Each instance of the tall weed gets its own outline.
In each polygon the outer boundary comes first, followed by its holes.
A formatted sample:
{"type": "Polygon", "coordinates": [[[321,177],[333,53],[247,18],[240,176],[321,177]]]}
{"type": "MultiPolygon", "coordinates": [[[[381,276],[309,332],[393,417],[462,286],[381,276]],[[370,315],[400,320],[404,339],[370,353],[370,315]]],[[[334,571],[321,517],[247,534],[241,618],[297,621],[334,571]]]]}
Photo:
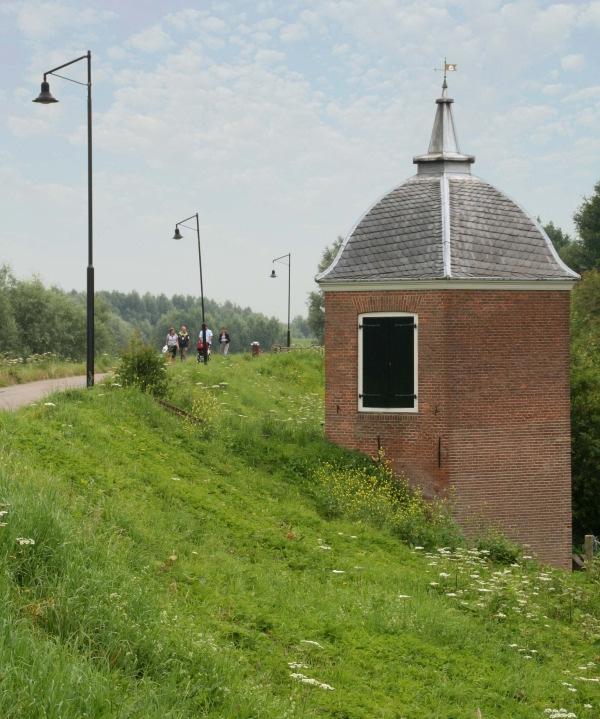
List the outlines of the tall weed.
{"type": "Polygon", "coordinates": [[[419,490],[410,486],[405,476],[396,474],[381,453],[376,463],[353,466],[323,462],[315,472],[315,478],[320,485],[319,505],[326,517],[342,516],[388,528],[395,535],[407,543],[427,547],[445,545],[454,546],[462,541],[460,530],[451,517],[448,502],[441,500],[427,501],[419,490]]]}

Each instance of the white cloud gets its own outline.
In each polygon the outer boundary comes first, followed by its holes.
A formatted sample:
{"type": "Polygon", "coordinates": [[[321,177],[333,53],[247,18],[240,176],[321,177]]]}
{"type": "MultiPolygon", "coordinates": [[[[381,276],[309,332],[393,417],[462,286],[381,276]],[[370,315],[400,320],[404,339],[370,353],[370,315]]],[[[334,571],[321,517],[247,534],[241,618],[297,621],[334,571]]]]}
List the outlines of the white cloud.
{"type": "Polygon", "coordinates": [[[600,100],[600,85],[596,85],[594,86],[588,86],[566,96],[562,101],[566,103],[587,102],[595,100],[600,100]]]}
{"type": "Polygon", "coordinates": [[[555,45],[563,43],[568,37],[576,24],[577,16],[577,8],[573,5],[558,3],[539,10],[535,13],[531,31],[532,35],[546,43],[555,45]]]}
{"type": "Polygon", "coordinates": [[[305,39],[308,35],[308,30],[303,24],[297,23],[292,23],[284,26],[280,32],[280,37],[282,41],[292,43],[305,39]]]}
{"type": "Polygon", "coordinates": [[[545,95],[552,96],[559,95],[563,90],[565,86],[561,83],[556,83],[552,84],[549,84],[542,87],[542,93],[545,95]]]}
{"type": "Polygon", "coordinates": [[[172,42],[168,35],[165,33],[160,25],[156,24],[141,31],[130,37],[127,44],[135,49],[145,52],[154,53],[165,49],[170,46],[172,42]]]}
{"type": "Polygon", "coordinates": [[[585,64],[585,60],[583,54],[571,54],[565,56],[561,58],[561,67],[566,70],[570,71],[574,71],[579,70],[583,68],[585,64]]]}
{"type": "Polygon", "coordinates": [[[255,54],[255,58],[256,62],[267,65],[272,65],[282,63],[285,59],[285,54],[281,52],[273,50],[267,49],[260,49],[255,54]]]}
{"type": "Polygon", "coordinates": [[[580,24],[583,26],[594,26],[600,28],[600,0],[596,0],[589,3],[582,11],[580,17],[580,24]]]}
{"type": "Polygon", "coordinates": [[[37,2],[29,1],[21,4],[13,3],[12,8],[16,14],[18,27],[25,37],[30,40],[44,40],[58,34],[65,29],[70,29],[93,25],[108,21],[116,17],[115,13],[110,11],[79,7],[60,2],[37,2]]]}
{"type": "Polygon", "coordinates": [[[8,127],[11,133],[17,137],[23,138],[47,133],[52,126],[51,121],[42,119],[37,117],[29,117],[9,116],[6,121],[8,127]]]}

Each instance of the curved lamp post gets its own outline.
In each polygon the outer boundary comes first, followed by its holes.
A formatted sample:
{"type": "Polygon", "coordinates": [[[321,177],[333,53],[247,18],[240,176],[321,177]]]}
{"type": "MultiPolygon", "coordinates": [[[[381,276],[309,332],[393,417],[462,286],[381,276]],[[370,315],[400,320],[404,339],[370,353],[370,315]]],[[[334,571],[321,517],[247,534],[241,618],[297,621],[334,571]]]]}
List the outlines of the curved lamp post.
{"type": "Polygon", "coordinates": [[[202,327],[203,353],[203,360],[205,364],[208,362],[208,358],[206,342],[206,330],[204,304],[203,283],[200,235],[199,222],[199,216],[197,212],[195,214],[176,223],[174,234],[172,240],[178,240],[183,239],[183,235],[180,234],[179,226],[185,227],[188,229],[195,229],[197,233],[198,252],[201,301],[202,327]],[[196,221],[196,228],[190,227],[184,224],[186,222],[194,218],[196,221]]]}
{"type": "Polygon", "coordinates": [[[51,94],[47,76],[52,75],[87,87],[87,138],[88,174],[88,249],[87,282],[87,354],[86,381],[88,389],[94,385],[94,278],[93,255],[93,224],[92,181],[92,132],[91,53],[89,50],[86,54],[52,69],[44,73],[39,96],[33,101],[42,104],[49,104],[59,102],[51,94]],[[71,65],[82,60],[87,60],[87,82],[83,83],[64,76],[58,75],[56,71],[71,65]]]}
{"type": "MultiPolygon", "coordinates": [[[[288,253],[272,260],[273,264],[277,262],[287,265],[288,269],[288,305],[287,328],[287,347],[291,348],[290,315],[290,300],[291,278],[291,253],[288,253]]],[[[274,266],[270,276],[272,278],[278,278],[274,266]]]]}

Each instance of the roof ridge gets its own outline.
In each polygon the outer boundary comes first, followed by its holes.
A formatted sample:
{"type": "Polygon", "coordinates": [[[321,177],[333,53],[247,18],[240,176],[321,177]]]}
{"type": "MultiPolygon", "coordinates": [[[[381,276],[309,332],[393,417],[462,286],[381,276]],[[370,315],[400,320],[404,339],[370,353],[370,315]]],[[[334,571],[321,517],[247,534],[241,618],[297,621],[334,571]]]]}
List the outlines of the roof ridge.
{"type": "Polygon", "coordinates": [[[452,274],[451,269],[451,233],[450,214],[449,185],[447,173],[442,173],[440,177],[441,222],[442,234],[442,248],[443,260],[444,278],[451,278],[452,274]]]}

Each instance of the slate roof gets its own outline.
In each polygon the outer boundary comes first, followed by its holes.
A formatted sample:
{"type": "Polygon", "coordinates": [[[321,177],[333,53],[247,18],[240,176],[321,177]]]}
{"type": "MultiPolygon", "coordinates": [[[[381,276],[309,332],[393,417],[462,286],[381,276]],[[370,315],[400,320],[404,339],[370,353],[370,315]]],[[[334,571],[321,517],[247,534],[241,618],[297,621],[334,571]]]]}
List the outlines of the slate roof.
{"type": "Polygon", "coordinates": [[[438,99],[433,131],[428,153],[414,158],[418,173],[378,201],[360,220],[344,242],[333,264],[316,278],[319,283],[405,280],[573,280],[580,277],[562,263],[545,233],[517,204],[491,185],[469,173],[475,157],[461,154],[456,137],[451,102],[444,85],[442,97],[438,99]]]}
{"type": "Polygon", "coordinates": [[[439,188],[439,179],[415,177],[388,194],[365,214],[352,233],[336,265],[329,274],[328,279],[380,279],[401,277],[414,279],[439,277],[443,269],[442,245],[438,240],[441,235],[441,202],[439,188]]]}

